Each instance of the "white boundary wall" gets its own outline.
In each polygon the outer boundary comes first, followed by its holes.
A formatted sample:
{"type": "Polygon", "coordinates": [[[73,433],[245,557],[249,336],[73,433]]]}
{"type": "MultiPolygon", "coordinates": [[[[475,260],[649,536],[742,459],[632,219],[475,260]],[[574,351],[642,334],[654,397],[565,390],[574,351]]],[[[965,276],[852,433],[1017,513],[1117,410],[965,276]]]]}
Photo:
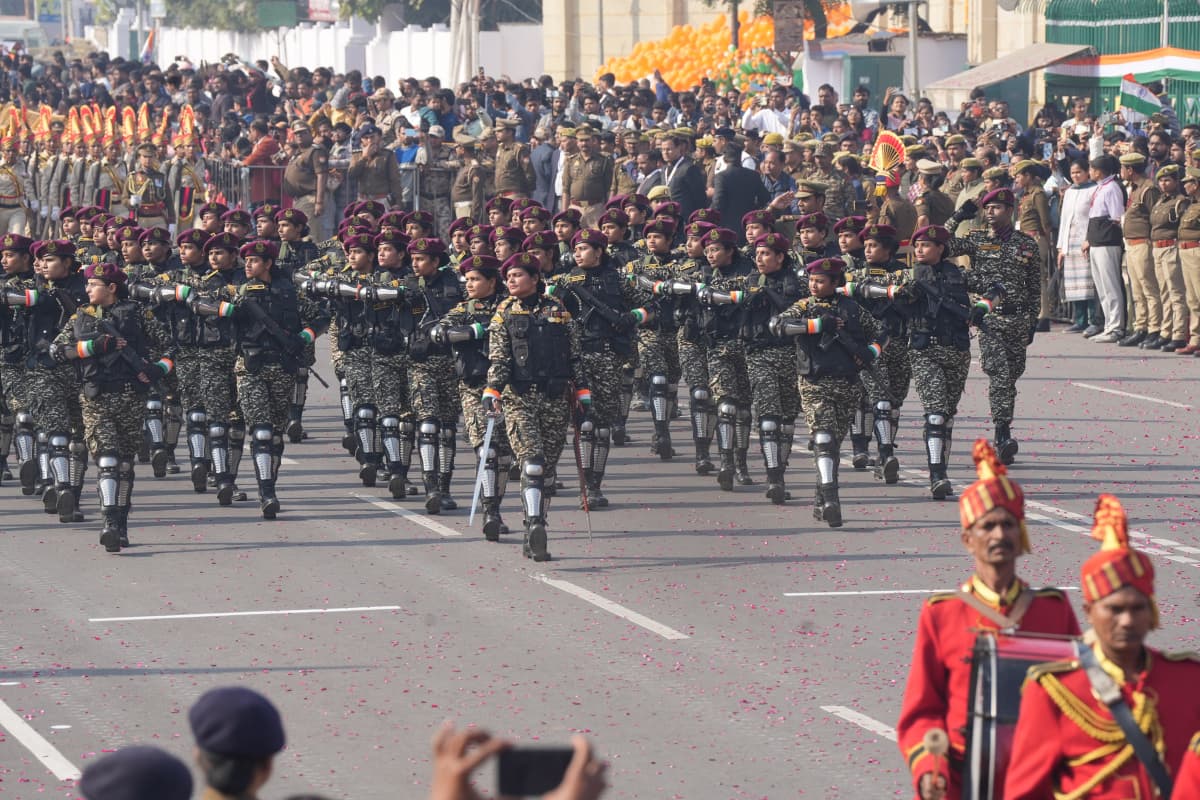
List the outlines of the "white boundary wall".
{"type": "MultiPolygon", "coordinates": [[[[302,23],[294,28],[251,33],[162,27],[158,32],[156,62],[167,65],[177,56],[184,55],[195,64],[216,61],[231,51],[246,61],[267,60],[277,54],[288,67],[330,67],[339,73],[358,68],[368,76],[383,75],[393,88],[398,78],[436,76],[449,83],[451,36],[450,28],[439,24],[427,29],[417,26],[387,32],[358,18],[336,23],[302,23]]],[[[480,33],[480,64],[489,76],[505,75],[518,80],[543,73],[543,29],[541,25],[513,24],[480,33]]],[[[109,53],[113,56],[134,57],[129,51],[129,22],[122,13],[108,31],[109,53]]]]}

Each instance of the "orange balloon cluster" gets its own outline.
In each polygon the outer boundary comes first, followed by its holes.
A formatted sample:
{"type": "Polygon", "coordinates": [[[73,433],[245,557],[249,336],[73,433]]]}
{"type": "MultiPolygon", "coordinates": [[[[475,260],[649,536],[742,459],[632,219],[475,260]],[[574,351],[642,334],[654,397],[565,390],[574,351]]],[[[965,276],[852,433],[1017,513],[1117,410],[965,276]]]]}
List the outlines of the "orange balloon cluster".
{"type": "MultiPolygon", "coordinates": [[[[775,26],[771,16],[752,17],[747,11],[739,14],[739,45],[735,54],[732,47],[732,36],[728,14],[718,14],[709,22],[699,26],[675,26],[667,37],[659,40],[637,42],[629,55],[610,58],[595,74],[613,72],[618,82],[625,83],[650,77],[657,69],[669,85],[677,89],[683,89],[700,83],[702,78],[713,77],[727,69],[731,61],[743,61],[756,49],[774,48],[775,26]]],[[[830,38],[844,34],[856,23],[850,17],[848,3],[831,7],[827,13],[830,38]]],[[[813,28],[811,21],[805,21],[806,38],[812,38],[813,28]]]]}

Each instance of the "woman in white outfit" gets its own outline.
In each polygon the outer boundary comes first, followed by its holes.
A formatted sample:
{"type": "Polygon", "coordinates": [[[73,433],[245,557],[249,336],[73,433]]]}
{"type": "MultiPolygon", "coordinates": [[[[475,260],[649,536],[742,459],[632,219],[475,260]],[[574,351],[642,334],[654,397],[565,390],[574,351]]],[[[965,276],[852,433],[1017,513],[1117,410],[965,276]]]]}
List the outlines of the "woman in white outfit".
{"type": "Polygon", "coordinates": [[[1090,203],[1097,186],[1090,179],[1087,160],[1081,158],[1070,162],[1069,169],[1071,185],[1063,192],[1057,245],[1059,266],[1062,271],[1064,300],[1071,305],[1074,324],[1064,330],[1069,333],[1082,332],[1089,337],[1101,332],[1103,328],[1096,299],[1096,292],[1087,255],[1080,248],[1086,240],[1090,203]]]}

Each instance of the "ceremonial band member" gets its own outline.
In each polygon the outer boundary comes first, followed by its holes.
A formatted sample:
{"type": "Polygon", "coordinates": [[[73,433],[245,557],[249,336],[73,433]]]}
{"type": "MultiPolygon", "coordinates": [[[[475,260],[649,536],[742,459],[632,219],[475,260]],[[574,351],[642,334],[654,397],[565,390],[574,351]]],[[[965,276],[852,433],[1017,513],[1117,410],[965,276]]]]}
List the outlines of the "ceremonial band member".
{"type": "Polygon", "coordinates": [[[1021,632],[1078,636],[1079,625],[1065,595],[1057,589],[1034,590],[1016,575],[1017,558],[1029,551],[1022,487],[1010,480],[991,446],[982,438],[975,443],[974,455],[979,479],[964,491],[960,500],[961,540],[975,562],[975,571],[958,592],[935,595],[924,604],[918,622],[914,654],[897,727],[898,743],[911,771],[916,795],[920,800],[957,799],[962,795],[961,772],[965,746],[972,650],[977,630],[1017,629],[1021,632]],[[925,750],[924,737],[932,728],[943,731],[950,737],[947,758],[936,758],[925,750]]]}
{"type": "Polygon", "coordinates": [[[1200,661],[1194,653],[1168,654],[1145,645],[1145,637],[1160,624],[1154,592],[1154,566],[1146,555],[1130,547],[1125,513],[1116,497],[1102,494],[1097,501],[1092,536],[1102,541],[1101,550],[1086,561],[1081,570],[1085,614],[1092,627],[1080,648],[1078,660],[1056,662],[1032,668],[1024,687],[1004,796],[1008,800],[1031,800],[1050,797],[1078,800],[1114,800],[1118,798],[1195,797],[1155,786],[1179,773],[1190,740],[1200,724],[1200,661]],[[1144,739],[1150,768],[1135,751],[1136,739],[1144,739]],[[1129,732],[1118,721],[1118,714],[1129,720],[1129,732]],[[1135,723],[1141,736],[1131,730],[1135,723]]]}

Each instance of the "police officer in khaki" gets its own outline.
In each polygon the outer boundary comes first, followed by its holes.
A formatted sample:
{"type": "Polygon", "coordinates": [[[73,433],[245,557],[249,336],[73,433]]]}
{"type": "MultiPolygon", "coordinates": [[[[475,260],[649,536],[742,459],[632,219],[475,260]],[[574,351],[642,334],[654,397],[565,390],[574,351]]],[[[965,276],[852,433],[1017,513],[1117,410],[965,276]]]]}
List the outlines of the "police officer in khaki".
{"type": "MultiPolygon", "coordinates": [[[[982,177],[983,163],[974,157],[967,157],[960,160],[956,174],[959,175],[959,188],[955,198],[955,211],[959,211],[966,202],[977,203],[985,192],[985,184],[982,177]]],[[[971,231],[986,223],[977,217],[960,222],[953,232],[956,237],[964,237],[971,231]]],[[[945,191],[950,194],[949,189],[945,191]]]]}
{"type": "Polygon", "coordinates": [[[563,176],[563,208],[577,207],[582,214],[581,227],[586,228],[594,227],[603,211],[613,179],[614,161],[600,152],[595,134],[589,127],[581,127],[576,130],[575,137],[579,147],[579,154],[567,163],[563,176]]]}
{"type": "Polygon", "coordinates": [[[383,131],[373,124],[366,124],[360,130],[361,152],[353,155],[347,176],[356,183],[359,201],[369,200],[378,202],[388,209],[399,203],[403,192],[403,177],[394,152],[385,145],[383,131]]]}
{"type": "Polygon", "coordinates": [[[1122,220],[1122,229],[1125,246],[1126,267],[1132,296],[1132,332],[1119,342],[1119,346],[1161,346],[1162,308],[1150,237],[1150,211],[1158,201],[1159,193],[1157,186],[1145,173],[1146,156],[1141,153],[1133,152],[1120,156],[1120,176],[1128,188],[1126,210],[1122,220]]]}
{"type": "Polygon", "coordinates": [[[25,235],[27,227],[27,212],[26,208],[29,181],[22,161],[18,151],[18,143],[16,137],[8,136],[0,140],[0,204],[0,233],[12,233],[25,235]]]}
{"type": "Polygon", "coordinates": [[[954,210],[954,202],[941,190],[944,183],[944,167],[938,162],[922,158],[917,163],[919,185],[921,191],[914,204],[918,213],[918,219],[916,224],[918,228],[932,225],[943,226],[954,210]]]}
{"type": "Polygon", "coordinates": [[[1188,167],[1181,182],[1185,194],[1191,203],[1181,216],[1178,231],[1178,242],[1179,256],[1185,287],[1190,321],[1188,346],[1175,351],[1177,355],[1200,355],[1200,168],[1188,167]]]}
{"type": "Polygon", "coordinates": [[[307,215],[312,241],[322,241],[326,235],[322,219],[325,209],[324,199],[328,172],[328,154],[324,147],[314,144],[311,128],[303,120],[295,120],[291,126],[292,134],[298,149],[297,153],[290,159],[284,172],[282,186],[284,196],[292,197],[292,206],[307,215]]]}
{"type": "Polygon", "coordinates": [[[1016,229],[1034,238],[1038,245],[1040,257],[1041,289],[1037,331],[1044,332],[1050,329],[1049,321],[1057,301],[1052,267],[1054,263],[1051,257],[1051,241],[1052,231],[1049,204],[1037,171],[1038,163],[1027,159],[1015,163],[1010,171],[1015,187],[1022,190],[1016,213],[1017,218],[1016,229]]]}
{"type": "Polygon", "coordinates": [[[511,198],[524,198],[530,196],[535,184],[535,176],[528,146],[515,141],[515,130],[520,123],[515,120],[499,118],[494,121],[495,136],[497,144],[495,158],[495,191],[499,196],[511,198]]]}
{"type": "Polygon", "coordinates": [[[1150,235],[1163,312],[1162,328],[1160,332],[1163,352],[1175,352],[1186,347],[1189,327],[1188,310],[1185,300],[1185,290],[1177,243],[1180,220],[1190,201],[1180,193],[1181,168],[1175,163],[1160,168],[1155,176],[1160,194],[1158,201],[1150,211],[1150,235]]]}

